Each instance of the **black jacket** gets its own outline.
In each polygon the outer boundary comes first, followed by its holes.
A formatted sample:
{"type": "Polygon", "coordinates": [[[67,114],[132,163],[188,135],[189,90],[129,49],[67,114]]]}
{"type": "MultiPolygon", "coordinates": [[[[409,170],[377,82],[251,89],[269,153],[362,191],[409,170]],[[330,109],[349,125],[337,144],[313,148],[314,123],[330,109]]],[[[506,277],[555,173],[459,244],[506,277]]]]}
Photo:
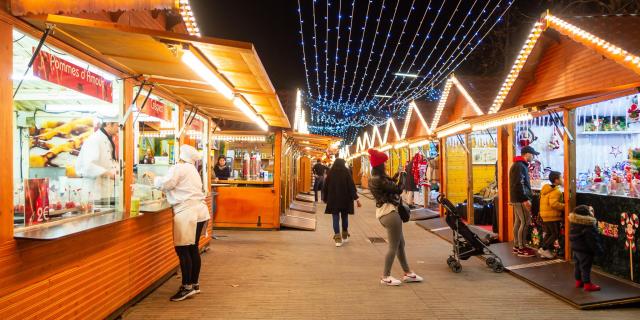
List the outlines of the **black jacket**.
{"type": "Polygon", "coordinates": [[[516,157],[515,161],[512,165],[509,171],[509,189],[511,201],[513,203],[520,203],[532,200],[533,195],[531,190],[529,172],[528,167],[528,163],[521,157],[516,157]]]}
{"type": "Polygon", "coordinates": [[[230,167],[226,166],[222,169],[220,169],[218,165],[215,165],[214,167],[214,171],[216,178],[223,180],[225,180],[229,179],[231,173],[230,171],[230,167]]]}
{"type": "Polygon", "coordinates": [[[596,219],[592,216],[580,215],[573,213],[569,214],[570,228],[570,232],[569,237],[571,245],[571,250],[592,255],[601,255],[603,251],[596,225],[596,219]]]}
{"type": "Polygon", "coordinates": [[[329,171],[323,185],[322,192],[323,201],[327,204],[325,213],[329,214],[338,213],[343,213],[354,214],[354,201],[358,199],[357,189],[349,171],[344,165],[344,161],[339,162],[339,158],[329,171]]]}
{"type": "Polygon", "coordinates": [[[393,179],[385,175],[375,175],[371,176],[368,184],[370,190],[376,201],[376,206],[380,207],[386,203],[391,203],[395,205],[398,205],[400,201],[400,196],[399,196],[402,192],[402,188],[395,182],[397,175],[393,179]]]}
{"type": "Polygon", "coordinates": [[[312,171],[315,176],[323,176],[328,169],[328,168],[320,163],[316,163],[312,168],[312,171]]]}

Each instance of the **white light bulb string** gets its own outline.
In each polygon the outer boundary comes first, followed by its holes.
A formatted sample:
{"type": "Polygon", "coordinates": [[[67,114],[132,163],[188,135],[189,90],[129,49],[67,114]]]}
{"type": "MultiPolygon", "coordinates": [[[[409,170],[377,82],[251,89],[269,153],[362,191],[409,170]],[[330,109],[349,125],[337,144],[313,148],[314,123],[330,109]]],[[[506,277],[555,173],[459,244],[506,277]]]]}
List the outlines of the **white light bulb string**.
{"type": "MultiPolygon", "coordinates": [[[[351,38],[354,16],[355,5],[355,1],[356,0],[352,1],[352,8],[350,17],[349,34],[347,43],[347,47],[345,57],[345,61],[344,65],[343,74],[340,81],[340,94],[338,100],[339,103],[340,101],[341,103],[344,89],[344,81],[346,77],[347,70],[350,53],[350,50],[351,38]]],[[[332,95],[331,100],[335,99],[332,95]]]]}
{"type": "Polygon", "coordinates": [[[337,33],[336,38],[336,46],[334,62],[334,66],[332,84],[331,92],[330,96],[330,100],[333,100],[334,93],[335,89],[335,85],[337,81],[336,79],[337,75],[337,67],[339,63],[339,43],[341,38],[340,35],[340,28],[342,17],[342,0],[339,0],[338,19],[338,24],[336,29],[337,33]]]}
{"type": "Polygon", "coordinates": [[[367,6],[367,8],[365,18],[362,35],[357,55],[356,67],[354,72],[353,75],[352,83],[350,87],[348,96],[346,102],[350,101],[352,93],[353,93],[353,87],[355,86],[355,82],[357,78],[358,70],[363,46],[366,33],[369,16],[370,6],[373,0],[369,0],[367,6]]]}
{"type": "Polygon", "coordinates": [[[316,81],[318,92],[318,96],[322,98],[322,91],[320,83],[319,72],[318,54],[317,39],[316,29],[317,25],[316,23],[315,4],[317,0],[313,0],[312,6],[313,10],[313,37],[314,43],[315,63],[316,81]]]}
{"type": "Polygon", "coordinates": [[[310,85],[308,68],[306,58],[304,39],[303,24],[302,13],[300,4],[300,0],[298,0],[298,10],[299,18],[300,30],[299,32],[300,34],[302,51],[303,61],[305,72],[305,77],[307,88],[307,92],[311,93],[311,89],[310,85]]]}

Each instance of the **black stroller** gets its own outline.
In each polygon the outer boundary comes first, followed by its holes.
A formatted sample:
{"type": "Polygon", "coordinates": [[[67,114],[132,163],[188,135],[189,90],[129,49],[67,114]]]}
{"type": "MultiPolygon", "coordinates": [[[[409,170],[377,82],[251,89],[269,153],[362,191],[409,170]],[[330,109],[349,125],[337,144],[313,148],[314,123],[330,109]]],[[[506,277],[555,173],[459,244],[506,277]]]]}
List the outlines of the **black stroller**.
{"type": "Polygon", "coordinates": [[[494,272],[499,273],[504,271],[504,266],[500,258],[488,248],[489,241],[484,242],[474,233],[470,229],[462,220],[456,210],[455,206],[442,194],[436,199],[445,209],[446,216],[445,220],[447,224],[453,231],[453,255],[449,256],[447,263],[453,272],[457,273],[461,272],[462,268],[459,260],[467,260],[472,256],[486,256],[486,263],[494,272]]]}

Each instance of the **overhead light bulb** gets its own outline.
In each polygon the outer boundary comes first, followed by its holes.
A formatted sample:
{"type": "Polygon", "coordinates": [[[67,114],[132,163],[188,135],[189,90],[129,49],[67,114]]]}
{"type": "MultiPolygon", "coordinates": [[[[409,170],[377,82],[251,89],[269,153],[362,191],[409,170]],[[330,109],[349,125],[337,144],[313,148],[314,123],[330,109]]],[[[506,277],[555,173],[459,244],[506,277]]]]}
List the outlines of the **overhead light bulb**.
{"type": "Polygon", "coordinates": [[[228,86],[222,79],[220,76],[211,71],[210,67],[206,66],[194,53],[189,50],[184,50],[182,57],[182,62],[185,64],[195,73],[214,88],[217,92],[221,94],[226,98],[230,100],[234,98],[234,94],[233,89],[228,86]]]}

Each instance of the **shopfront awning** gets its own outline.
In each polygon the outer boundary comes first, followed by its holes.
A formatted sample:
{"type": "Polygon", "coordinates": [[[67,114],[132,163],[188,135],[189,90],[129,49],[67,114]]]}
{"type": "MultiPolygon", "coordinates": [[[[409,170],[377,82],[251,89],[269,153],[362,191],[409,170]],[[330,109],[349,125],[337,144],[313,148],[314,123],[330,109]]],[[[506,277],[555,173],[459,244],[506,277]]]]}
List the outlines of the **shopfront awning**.
{"type": "Polygon", "coordinates": [[[309,155],[313,157],[320,157],[324,154],[329,150],[335,148],[335,144],[343,140],[336,137],[318,135],[293,132],[286,132],[286,137],[291,138],[299,150],[303,153],[309,155]]]}
{"type": "Polygon", "coordinates": [[[230,99],[230,94],[237,97],[241,96],[270,126],[289,128],[290,124],[267,74],[254,48],[251,43],[204,37],[198,37],[162,31],[138,28],[108,22],[84,19],[58,15],[40,15],[24,17],[28,22],[43,30],[49,25],[55,25],[54,36],[88,54],[126,73],[143,77],[179,98],[185,103],[195,106],[202,112],[212,117],[244,122],[255,122],[247,114],[247,110],[241,110],[237,99],[230,99]],[[207,71],[219,76],[223,83],[232,92],[219,92],[183,61],[182,57],[187,52],[191,52],[204,65],[208,67],[207,71]]]}

